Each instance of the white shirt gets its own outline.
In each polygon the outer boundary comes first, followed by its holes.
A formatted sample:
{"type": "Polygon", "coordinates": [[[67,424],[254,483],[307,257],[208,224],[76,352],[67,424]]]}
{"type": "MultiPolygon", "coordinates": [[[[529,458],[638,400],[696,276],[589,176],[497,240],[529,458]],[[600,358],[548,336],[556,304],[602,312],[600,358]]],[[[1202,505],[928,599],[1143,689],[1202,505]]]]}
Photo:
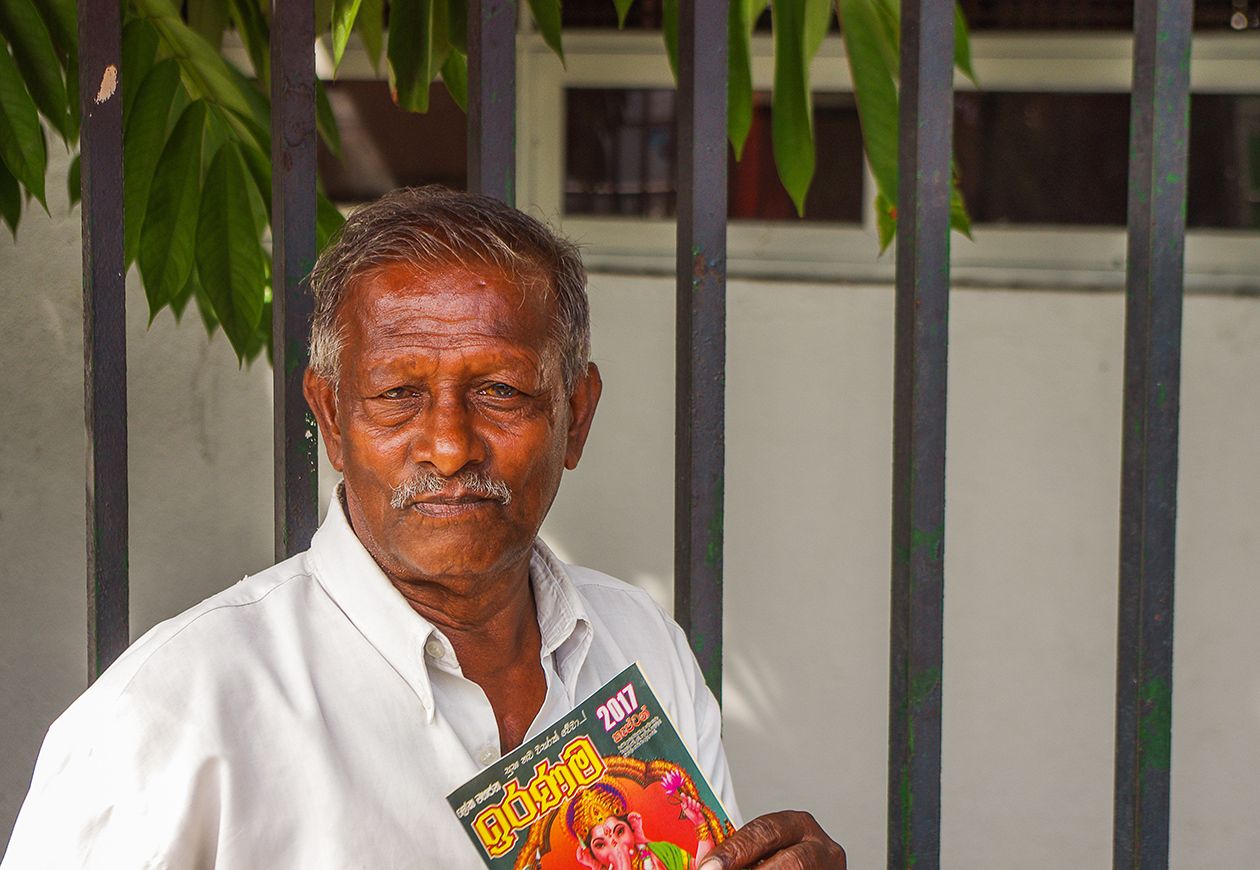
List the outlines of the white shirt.
{"type": "MultiPolygon", "coordinates": [[[[423,868],[484,868],[444,796],[499,756],[497,723],[482,689],[463,677],[448,640],[410,607],[363,548],[335,501],[308,551],[235,585],[144,635],[50,727],[31,784],[3,861],[3,870],[35,868],[423,868]]],[[[562,564],[540,540],[530,558],[548,695],[526,738],[536,735],[633,661],[637,660],[728,813],[737,814],[720,736],[720,713],[679,628],[644,592],[598,572],[562,564]]]]}

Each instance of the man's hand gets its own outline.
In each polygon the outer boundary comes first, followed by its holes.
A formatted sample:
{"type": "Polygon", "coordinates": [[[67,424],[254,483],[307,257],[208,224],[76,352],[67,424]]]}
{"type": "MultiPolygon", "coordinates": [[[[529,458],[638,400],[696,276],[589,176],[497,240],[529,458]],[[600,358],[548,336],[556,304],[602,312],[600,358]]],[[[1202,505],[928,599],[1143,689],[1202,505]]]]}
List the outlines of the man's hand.
{"type": "Polygon", "coordinates": [[[761,816],[751,821],[705,856],[700,870],[743,870],[764,861],[762,870],[846,870],[846,857],[843,848],[828,836],[808,812],[784,811],[761,816]]]}

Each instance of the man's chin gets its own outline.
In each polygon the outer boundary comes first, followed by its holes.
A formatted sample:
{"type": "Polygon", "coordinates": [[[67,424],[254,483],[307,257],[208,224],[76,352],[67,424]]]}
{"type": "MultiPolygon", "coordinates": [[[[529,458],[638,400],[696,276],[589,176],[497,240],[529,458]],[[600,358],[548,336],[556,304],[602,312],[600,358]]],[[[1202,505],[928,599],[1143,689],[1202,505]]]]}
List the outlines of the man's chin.
{"type": "Polygon", "coordinates": [[[446,585],[471,585],[522,572],[526,576],[534,538],[505,540],[489,538],[476,530],[455,521],[427,529],[425,534],[414,538],[415,546],[404,546],[395,552],[395,570],[386,572],[395,575],[397,579],[421,583],[449,581],[446,585]]]}

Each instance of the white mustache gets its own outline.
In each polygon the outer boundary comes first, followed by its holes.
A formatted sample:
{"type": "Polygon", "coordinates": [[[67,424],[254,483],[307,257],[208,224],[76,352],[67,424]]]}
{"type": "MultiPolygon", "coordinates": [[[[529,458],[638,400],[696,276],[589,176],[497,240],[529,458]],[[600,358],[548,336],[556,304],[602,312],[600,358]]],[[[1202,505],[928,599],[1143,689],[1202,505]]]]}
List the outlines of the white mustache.
{"type": "Polygon", "coordinates": [[[438,493],[450,490],[477,495],[498,501],[505,505],[510,503],[512,496],[510,488],[504,481],[494,479],[482,472],[471,470],[449,477],[433,471],[422,471],[392,489],[391,507],[398,510],[405,508],[420,495],[438,493]]]}

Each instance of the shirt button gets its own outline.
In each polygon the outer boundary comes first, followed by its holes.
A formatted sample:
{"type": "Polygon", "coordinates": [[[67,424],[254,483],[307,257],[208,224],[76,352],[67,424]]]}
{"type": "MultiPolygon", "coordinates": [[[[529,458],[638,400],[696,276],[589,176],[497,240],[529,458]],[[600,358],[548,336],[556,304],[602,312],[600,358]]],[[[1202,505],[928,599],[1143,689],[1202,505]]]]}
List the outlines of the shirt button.
{"type": "Polygon", "coordinates": [[[442,658],[445,654],[446,650],[444,644],[436,638],[432,638],[425,644],[425,650],[428,655],[436,659],[442,658]]]}
{"type": "Polygon", "coordinates": [[[484,766],[487,766],[497,759],[498,753],[491,747],[487,746],[479,753],[478,758],[479,762],[484,766]]]}

